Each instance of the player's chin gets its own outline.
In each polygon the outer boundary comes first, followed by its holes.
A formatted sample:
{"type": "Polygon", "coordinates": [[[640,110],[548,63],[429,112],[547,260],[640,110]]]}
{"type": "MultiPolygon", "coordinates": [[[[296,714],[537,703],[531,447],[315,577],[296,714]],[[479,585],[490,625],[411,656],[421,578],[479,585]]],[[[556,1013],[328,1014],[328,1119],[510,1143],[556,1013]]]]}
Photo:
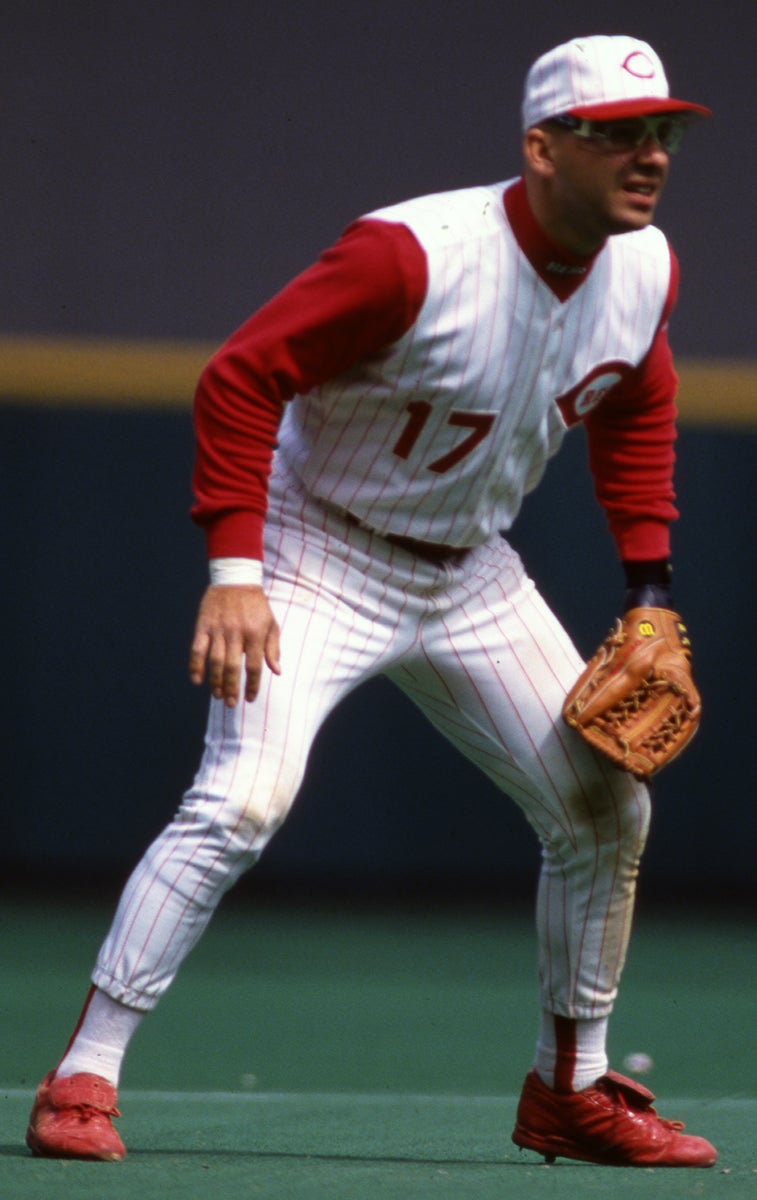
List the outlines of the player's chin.
{"type": "Polygon", "coordinates": [[[654,219],[656,204],[636,204],[632,202],[626,202],[616,208],[610,220],[613,233],[617,234],[638,231],[648,227],[654,219]]]}

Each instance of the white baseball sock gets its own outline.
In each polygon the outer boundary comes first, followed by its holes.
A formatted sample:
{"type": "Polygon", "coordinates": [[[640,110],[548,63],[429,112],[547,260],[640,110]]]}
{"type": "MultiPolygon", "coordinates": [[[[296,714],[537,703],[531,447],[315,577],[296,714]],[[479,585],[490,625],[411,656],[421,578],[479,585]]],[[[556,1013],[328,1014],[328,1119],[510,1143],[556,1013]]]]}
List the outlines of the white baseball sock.
{"type": "Polygon", "coordinates": [[[570,1019],[545,1011],[542,1015],[534,1067],[544,1083],[555,1090],[563,1092],[580,1091],[590,1086],[607,1071],[606,1041],[609,1016],[590,1019],[570,1019]]]}
{"type": "Polygon", "coordinates": [[[131,1038],[145,1014],[119,1003],[97,988],[93,988],[89,995],[77,1028],[56,1072],[58,1078],[80,1073],[90,1073],[103,1077],[114,1086],[118,1086],[122,1061],[131,1038]]]}

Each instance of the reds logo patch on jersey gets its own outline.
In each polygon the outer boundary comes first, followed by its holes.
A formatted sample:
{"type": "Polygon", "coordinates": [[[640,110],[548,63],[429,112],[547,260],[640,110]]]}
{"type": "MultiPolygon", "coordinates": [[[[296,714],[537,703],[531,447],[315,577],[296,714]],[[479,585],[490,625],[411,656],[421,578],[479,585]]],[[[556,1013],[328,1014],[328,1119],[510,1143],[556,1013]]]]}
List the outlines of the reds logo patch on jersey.
{"type": "Polygon", "coordinates": [[[613,388],[626,379],[632,374],[633,368],[629,363],[618,361],[598,365],[578,384],[556,400],[566,425],[570,427],[578,423],[602,402],[613,388]]]}

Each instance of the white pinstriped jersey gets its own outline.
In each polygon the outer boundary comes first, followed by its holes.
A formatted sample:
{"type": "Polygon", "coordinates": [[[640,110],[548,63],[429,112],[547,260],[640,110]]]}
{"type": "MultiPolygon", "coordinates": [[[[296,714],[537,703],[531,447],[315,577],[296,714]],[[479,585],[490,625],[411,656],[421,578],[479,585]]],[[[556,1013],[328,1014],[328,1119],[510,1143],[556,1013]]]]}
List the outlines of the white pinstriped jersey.
{"type": "Polygon", "coordinates": [[[422,246],[428,261],[428,289],[418,318],[404,336],[373,357],[289,404],[280,431],[280,449],[312,494],[347,511],[376,530],[450,545],[473,546],[512,525],[524,496],[537,485],[572,420],[584,414],[643,359],[652,344],[669,292],[672,265],[666,237],[655,227],[609,238],[576,291],[561,300],[531,265],[518,244],[501,202],[508,182],[418,198],[370,213],[370,218],[406,224],[422,246]],[[558,400],[571,397],[570,411],[558,400]]]}

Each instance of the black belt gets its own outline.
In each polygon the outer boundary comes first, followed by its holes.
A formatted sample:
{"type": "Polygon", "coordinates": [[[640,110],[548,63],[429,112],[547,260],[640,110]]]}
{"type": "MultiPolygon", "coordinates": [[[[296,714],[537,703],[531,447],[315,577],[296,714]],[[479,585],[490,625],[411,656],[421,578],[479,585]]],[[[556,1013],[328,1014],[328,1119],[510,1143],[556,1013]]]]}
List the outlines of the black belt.
{"type": "Polygon", "coordinates": [[[426,542],[410,538],[389,534],[384,534],[383,539],[392,545],[433,563],[441,563],[450,559],[464,555],[468,552],[468,548],[426,542]]]}

